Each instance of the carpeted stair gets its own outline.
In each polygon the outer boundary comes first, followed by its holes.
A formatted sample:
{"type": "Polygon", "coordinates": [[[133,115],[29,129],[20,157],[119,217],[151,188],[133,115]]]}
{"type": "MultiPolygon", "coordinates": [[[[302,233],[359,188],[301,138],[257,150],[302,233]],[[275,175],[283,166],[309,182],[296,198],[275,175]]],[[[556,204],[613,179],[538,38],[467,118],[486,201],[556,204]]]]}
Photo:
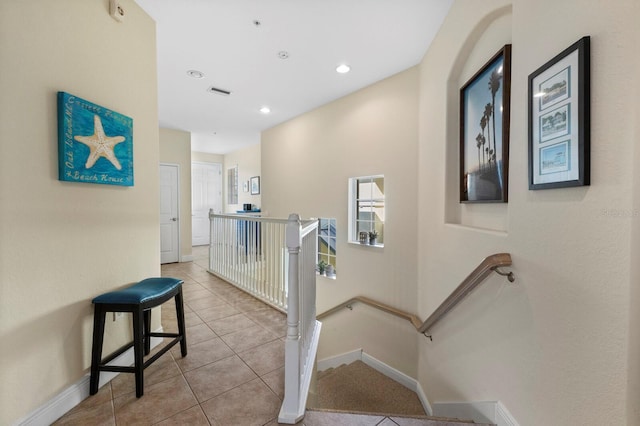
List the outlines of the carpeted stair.
{"type": "Polygon", "coordinates": [[[341,411],[379,413],[409,415],[426,415],[422,405],[415,392],[396,382],[360,361],[356,361],[348,365],[344,364],[336,368],[329,369],[318,373],[317,384],[317,408],[332,409],[341,411]]]}
{"type": "Polygon", "coordinates": [[[318,373],[316,393],[315,397],[308,408],[311,410],[325,412],[330,411],[342,413],[351,413],[357,417],[381,415],[394,420],[395,424],[441,426],[468,425],[475,422],[463,420],[433,417],[427,416],[421,403],[416,393],[365,364],[361,361],[356,361],[350,364],[344,364],[336,368],[331,368],[318,373]],[[396,418],[402,419],[399,424],[396,418]]]}

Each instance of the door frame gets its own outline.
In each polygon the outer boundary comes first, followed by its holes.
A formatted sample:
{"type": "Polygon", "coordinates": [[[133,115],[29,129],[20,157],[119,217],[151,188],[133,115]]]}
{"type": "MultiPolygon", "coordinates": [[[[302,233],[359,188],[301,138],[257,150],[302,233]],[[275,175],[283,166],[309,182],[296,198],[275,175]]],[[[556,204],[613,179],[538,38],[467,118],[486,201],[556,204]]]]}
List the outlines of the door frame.
{"type": "Polygon", "coordinates": [[[176,167],[177,171],[177,191],[176,195],[177,201],[177,234],[178,256],[178,263],[183,262],[181,251],[181,189],[181,176],[180,178],[181,169],[180,164],[176,163],[160,162],[158,167],[167,166],[172,167],[176,167]]]}

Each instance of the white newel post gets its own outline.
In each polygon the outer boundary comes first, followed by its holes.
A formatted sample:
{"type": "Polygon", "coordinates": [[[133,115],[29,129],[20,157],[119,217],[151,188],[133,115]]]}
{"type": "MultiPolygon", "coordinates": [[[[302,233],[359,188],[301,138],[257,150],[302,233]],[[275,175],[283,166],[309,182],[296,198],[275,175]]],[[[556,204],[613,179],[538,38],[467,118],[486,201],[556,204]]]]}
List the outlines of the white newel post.
{"type": "Polygon", "coordinates": [[[299,256],[301,244],[301,223],[298,214],[291,214],[288,219],[288,223],[286,229],[286,243],[289,256],[289,266],[288,270],[289,280],[288,296],[287,335],[287,340],[292,340],[296,341],[300,339],[299,326],[300,322],[299,301],[299,256]]]}
{"type": "Polygon", "coordinates": [[[288,274],[289,278],[288,289],[287,336],[285,346],[285,394],[279,417],[281,423],[294,424],[302,418],[304,413],[304,407],[299,407],[300,397],[300,382],[301,378],[300,365],[300,335],[299,326],[300,322],[299,301],[299,257],[301,242],[301,226],[300,217],[296,214],[290,214],[286,228],[286,243],[289,256],[289,265],[288,274]]]}
{"type": "Polygon", "coordinates": [[[214,222],[213,218],[214,212],[212,208],[210,208],[209,213],[209,234],[210,236],[209,241],[210,241],[208,249],[209,261],[209,266],[211,270],[213,264],[214,248],[214,222]]]}

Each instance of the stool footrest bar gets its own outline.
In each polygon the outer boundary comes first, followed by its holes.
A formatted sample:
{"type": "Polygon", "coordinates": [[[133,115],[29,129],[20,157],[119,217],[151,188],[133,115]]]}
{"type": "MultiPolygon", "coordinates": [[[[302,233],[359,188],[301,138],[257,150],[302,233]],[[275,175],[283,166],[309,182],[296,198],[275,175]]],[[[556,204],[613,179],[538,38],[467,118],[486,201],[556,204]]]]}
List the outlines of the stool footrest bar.
{"type": "Polygon", "coordinates": [[[174,338],[182,336],[181,335],[177,333],[172,333],[156,332],[152,332],[148,334],[148,336],[153,337],[170,337],[174,338]]]}
{"type": "Polygon", "coordinates": [[[106,364],[107,364],[134,346],[134,342],[130,342],[109,355],[101,360],[101,365],[106,364]]]}
{"type": "Polygon", "coordinates": [[[173,347],[174,345],[182,340],[182,338],[176,338],[167,344],[160,350],[145,362],[143,368],[147,367],[155,361],[173,347]]]}
{"type": "Polygon", "coordinates": [[[130,373],[134,373],[135,371],[135,367],[133,366],[117,366],[101,365],[99,368],[100,371],[119,372],[130,373]]]}

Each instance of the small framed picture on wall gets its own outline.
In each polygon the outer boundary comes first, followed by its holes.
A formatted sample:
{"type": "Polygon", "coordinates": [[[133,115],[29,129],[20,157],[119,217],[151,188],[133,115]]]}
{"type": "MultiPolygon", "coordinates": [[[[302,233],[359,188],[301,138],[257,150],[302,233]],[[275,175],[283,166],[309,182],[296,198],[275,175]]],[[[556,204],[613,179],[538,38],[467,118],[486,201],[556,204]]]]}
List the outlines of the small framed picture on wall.
{"type": "Polygon", "coordinates": [[[250,178],[250,185],[251,195],[256,195],[260,194],[260,178],[259,176],[255,176],[250,178]]]}
{"type": "Polygon", "coordinates": [[[590,185],[590,37],[583,37],[534,72],[529,77],[528,99],[529,113],[528,121],[529,169],[529,189],[535,190],[590,185]]]}

